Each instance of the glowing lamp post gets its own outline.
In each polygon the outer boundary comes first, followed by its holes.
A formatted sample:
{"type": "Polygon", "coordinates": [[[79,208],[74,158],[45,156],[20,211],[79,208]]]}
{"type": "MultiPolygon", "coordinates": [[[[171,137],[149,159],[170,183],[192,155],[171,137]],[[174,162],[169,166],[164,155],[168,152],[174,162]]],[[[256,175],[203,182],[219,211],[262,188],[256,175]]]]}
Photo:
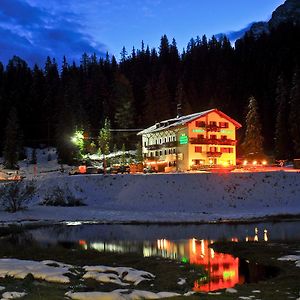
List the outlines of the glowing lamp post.
{"type": "Polygon", "coordinates": [[[83,151],[84,145],[84,135],[82,130],[77,130],[71,138],[72,143],[79,149],[79,152],[80,156],[82,155],[81,152],[83,151]]]}

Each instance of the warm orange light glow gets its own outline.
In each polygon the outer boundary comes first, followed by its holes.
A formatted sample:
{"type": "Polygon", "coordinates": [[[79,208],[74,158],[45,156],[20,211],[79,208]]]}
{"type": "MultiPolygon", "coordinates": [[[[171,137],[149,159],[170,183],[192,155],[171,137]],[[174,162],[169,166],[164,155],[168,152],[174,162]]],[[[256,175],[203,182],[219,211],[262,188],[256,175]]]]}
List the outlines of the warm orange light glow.
{"type": "Polygon", "coordinates": [[[257,165],[257,161],[255,159],[252,163],[253,165],[257,165]]]}
{"type": "Polygon", "coordinates": [[[224,162],[221,164],[225,167],[228,167],[229,166],[228,162],[224,162]]]}
{"type": "Polygon", "coordinates": [[[78,167],[79,171],[81,174],[85,174],[86,172],[86,166],[84,165],[82,165],[78,167]]]}
{"type": "Polygon", "coordinates": [[[263,165],[267,165],[267,161],[265,160],[263,160],[262,163],[263,165]]]}
{"type": "Polygon", "coordinates": [[[193,291],[207,292],[232,287],[238,283],[244,281],[244,279],[239,277],[239,259],[232,256],[232,255],[214,252],[213,249],[209,248],[211,241],[205,240],[198,241],[193,239],[194,240],[190,240],[190,264],[199,264],[203,266],[208,273],[208,276],[201,278],[194,283],[193,291]],[[196,247],[196,251],[194,253],[193,248],[196,247]]]}
{"type": "Polygon", "coordinates": [[[79,240],[79,245],[83,245],[82,246],[87,244],[85,240],[79,240]]]}
{"type": "Polygon", "coordinates": [[[244,159],[243,164],[245,167],[248,163],[248,161],[246,160],[245,161],[244,159]]]}

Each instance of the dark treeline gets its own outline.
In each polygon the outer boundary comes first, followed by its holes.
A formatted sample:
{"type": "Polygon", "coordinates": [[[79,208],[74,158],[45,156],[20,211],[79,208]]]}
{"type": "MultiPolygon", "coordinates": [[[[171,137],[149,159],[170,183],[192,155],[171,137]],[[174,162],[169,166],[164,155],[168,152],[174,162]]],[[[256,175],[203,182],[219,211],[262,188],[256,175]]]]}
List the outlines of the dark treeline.
{"type": "MultiPolygon", "coordinates": [[[[30,69],[25,61],[18,57],[13,57],[5,67],[0,62],[0,110],[1,118],[0,135],[4,137],[8,117],[13,109],[16,113],[19,127],[22,131],[23,144],[33,146],[40,144],[51,144],[63,149],[76,129],[84,129],[87,135],[96,137],[106,118],[110,120],[112,128],[144,128],[160,120],[176,116],[176,103],[182,103],[182,113],[186,114],[217,107],[244,125],[249,96],[254,96],[258,104],[258,110],[262,124],[265,151],[270,154],[274,148],[278,157],[287,158],[293,155],[299,155],[300,139],[300,125],[299,73],[297,68],[300,62],[300,28],[289,24],[283,24],[267,35],[263,34],[258,39],[248,34],[233,47],[225,36],[217,40],[214,36],[208,40],[205,36],[190,40],[185,51],[179,53],[175,40],[169,41],[166,35],[162,37],[159,49],[151,49],[142,42],[141,49],[132,49],[129,54],[123,47],[119,64],[114,57],[99,58],[94,55],[83,54],[80,64],[71,63],[64,57],[60,71],[55,60],[48,57],[43,69],[37,66],[30,69]]],[[[131,146],[129,137],[125,136],[127,147],[131,146]]],[[[124,140],[115,142],[122,146],[124,140]]],[[[243,136],[243,128],[239,133],[243,136]]]]}

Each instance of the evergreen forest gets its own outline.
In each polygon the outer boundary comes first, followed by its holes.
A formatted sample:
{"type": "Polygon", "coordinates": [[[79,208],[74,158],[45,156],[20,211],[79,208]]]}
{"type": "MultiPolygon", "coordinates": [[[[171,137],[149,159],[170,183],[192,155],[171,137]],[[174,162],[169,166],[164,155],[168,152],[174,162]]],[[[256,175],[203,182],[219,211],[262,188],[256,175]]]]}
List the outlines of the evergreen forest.
{"type": "MultiPolygon", "coordinates": [[[[158,49],[151,49],[142,42],[139,49],[122,49],[120,62],[113,56],[100,57],[83,53],[80,63],[69,61],[67,57],[59,58],[47,58],[44,66],[29,67],[27,62],[14,55],[6,66],[0,63],[0,113],[2,121],[0,127],[1,138],[0,143],[1,152],[10,146],[4,141],[18,130],[19,144],[35,147],[42,144],[56,146],[61,154],[68,149],[71,137],[75,130],[83,130],[86,137],[97,137],[107,118],[112,129],[143,129],[161,120],[176,117],[177,103],[181,104],[183,115],[213,108],[217,108],[235,119],[243,125],[238,134],[239,144],[243,141],[245,130],[245,123],[249,98],[254,97],[257,103],[257,110],[259,114],[264,152],[281,159],[288,159],[300,155],[300,70],[300,27],[286,22],[267,34],[256,37],[249,33],[232,45],[226,36],[208,38],[204,36],[189,40],[185,50],[181,51],[177,47],[175,39],[171,40],[163,34],[158,49]],[[57,59],[61,59],[61,68],[58,68],[57,59]],[[14,128],[8,124],[15,124],[14,128]]],[[[138,138],[133,134],[113,134],[113,143],[120,147],[124,142],[127,149],[133,148],[138,138]]]]}

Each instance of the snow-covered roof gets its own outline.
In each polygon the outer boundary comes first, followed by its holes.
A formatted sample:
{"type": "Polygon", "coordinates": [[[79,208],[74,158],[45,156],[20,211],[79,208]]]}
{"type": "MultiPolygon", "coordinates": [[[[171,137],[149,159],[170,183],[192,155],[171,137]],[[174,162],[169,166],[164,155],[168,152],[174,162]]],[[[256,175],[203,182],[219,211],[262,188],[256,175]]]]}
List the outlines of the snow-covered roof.
{"type": "Polygon", "coordinates": [[[242,127],[239,123],[232,119],[228,116],[220,111],[216,109],[211,109],[201,112],[195,113],[188,115],[175,118],[162,121],[155,124],[137,133],[139,134],[136,135],[141,135],[151,133],[158,132],[163,130],[170,129],[175,127],[182,126],[198,118],[206,115],[211,112],[215,111],[223,117],[234,123],[234,125],[238,128],[242,127]]]}
{"type": "Polygon", "coordinates": [[[188,115],[170,119],[162,121],[158,123],[139,132],[138,135],[140,135],[155,132],[168,129],[174,127],[181,126],[189,122],[206,114],[214,110],[215,109],[211,109],[206,111],[195,113],[188,115]]]}

